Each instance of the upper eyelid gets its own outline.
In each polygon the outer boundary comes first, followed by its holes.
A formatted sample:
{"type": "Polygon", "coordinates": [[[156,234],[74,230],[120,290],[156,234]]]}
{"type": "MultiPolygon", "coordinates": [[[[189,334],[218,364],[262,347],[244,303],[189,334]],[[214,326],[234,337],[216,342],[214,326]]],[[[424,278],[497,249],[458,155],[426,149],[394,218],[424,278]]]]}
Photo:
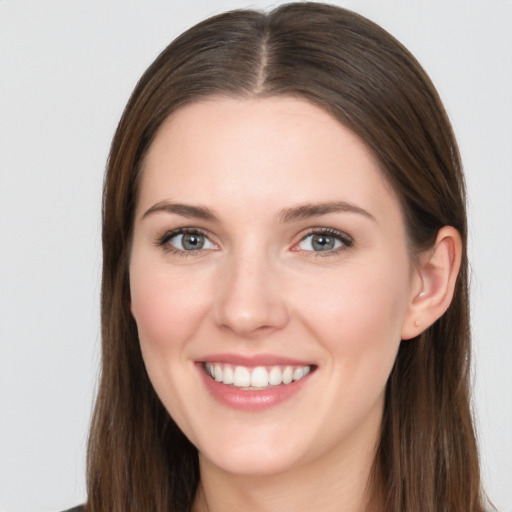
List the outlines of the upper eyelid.
{"type": "Polygon", "coordinates": [[[354,246],[354,239],[351,235],[339,230],[331,228],[313,228],[307,233],[302,235],[300,239],[292,245],[290,250],[293,252],[301,252],[305,258],[325,258],[334,257],[346,251],[351,250],[354,246]],[[315,235],[321,235],[324,234],[333,237],[338,238],[341,243],[341,246],[323,251],[307,250],[298,248],[299,244],[301,243],[309,237],[315,235]]]}
{"type": "Polygon", "coordinates": [[[169,242],[170,239],[181,234],[192,233],[196,233],[206,237],[212,244],[219,245],[214,236],[207,231],[200,228],[192,227],[181,227],[165,231],[164,233],[156,238],[156,245],[163,245],[169,242]]]}
{"type": "Polygon", "coordinates": [[[354,240],[352,236],[345,232],[334,228],[322,227],[313,227],[315,228],[310,228],[304,233],[300,235],[299,241],[303,240],[309,236],[316,234],[326,234],[339,237],[340,239],[344,239],[348,241],[353,242],[354,240]]]}
{"type": "Polygon", "coordinates": [[[182,227],[168,230],[159,238],[167,238],[179,235],[185,233],[197,233],[203,235],[208,238],[212,237],[212,234],[208,231],[201,228],[184,226],[186,227],[182,227]]]}

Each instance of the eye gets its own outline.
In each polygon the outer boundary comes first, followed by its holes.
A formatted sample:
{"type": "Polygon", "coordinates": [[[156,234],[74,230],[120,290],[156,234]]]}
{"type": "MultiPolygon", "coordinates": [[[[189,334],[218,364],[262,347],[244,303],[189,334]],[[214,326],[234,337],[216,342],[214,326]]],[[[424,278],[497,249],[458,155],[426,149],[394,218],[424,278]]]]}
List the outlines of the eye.
{"type": "Polygon", "coordinates": [[[316,252],[327,252],[350,247],[352,244],[351,238],[344,234],[335,230],[328,230],[324,231],[320,231],[311,233],[306,236],[296,245],[297,249],[296,250],[316,252]]]}
{"type": "Polygon", "coordinates": [[[174,250],[178,252],[196,252],[202,250],[217,249],[217,245],[212,242],[205,234],[197,230],[186,230],[182,229],[182,230],[175,231],[165,234],[159,242],[159,245],[165,246],[170,250],[174,250]]]}

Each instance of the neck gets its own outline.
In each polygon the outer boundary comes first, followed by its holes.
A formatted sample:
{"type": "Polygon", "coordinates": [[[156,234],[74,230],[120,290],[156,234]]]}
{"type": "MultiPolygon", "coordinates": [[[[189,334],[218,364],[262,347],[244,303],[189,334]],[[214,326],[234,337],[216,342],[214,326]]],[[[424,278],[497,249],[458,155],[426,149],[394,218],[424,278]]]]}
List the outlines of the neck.
{"type": "Polygon", "coordinates": [[[374,444],[369,443],[364,446],[352,446],[342,455],[335,450],[317,461],[297,466],[281,473],[266,475],[235,475],[224,471],[200,455],[200,469],[201,479],[193,510],[197,512],[237,512],[248,509],[252,512],[272,512],[278,510],[282,512],[311,512],[318,509],[324,512],[366,512],[370,498],[375,499],[375,490],[370,483],[377,444],[376,439],[374,444]]]}

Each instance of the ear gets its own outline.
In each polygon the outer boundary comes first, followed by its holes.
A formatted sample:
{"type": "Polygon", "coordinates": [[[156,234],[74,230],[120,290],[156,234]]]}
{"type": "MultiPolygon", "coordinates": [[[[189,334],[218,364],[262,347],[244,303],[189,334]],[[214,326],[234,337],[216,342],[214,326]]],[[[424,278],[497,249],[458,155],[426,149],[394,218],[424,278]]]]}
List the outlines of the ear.
{"type": "Polygon", "coordinates": [[[434,247],[419,255],[419,263],[414,270],[411,295],[406,316],[402,328],[402,339],[410,339],[417,336],[442,316],[449,306],[453,297],[457,276],[460,268],[462,253],[462,244],[459,232],[451,226],[445,226],[439,230],[434,247]]]}

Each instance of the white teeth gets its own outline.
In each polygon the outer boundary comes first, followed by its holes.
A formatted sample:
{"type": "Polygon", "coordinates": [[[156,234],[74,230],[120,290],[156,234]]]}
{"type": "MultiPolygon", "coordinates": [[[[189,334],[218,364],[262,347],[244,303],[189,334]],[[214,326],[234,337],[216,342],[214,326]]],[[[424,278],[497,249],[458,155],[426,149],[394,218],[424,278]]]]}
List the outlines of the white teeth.
{"type": "Polygon", "coordinates": [[[223,373],[222,368],[220,364],[215,364],[214,369],[214,379],[218,382],[222,382],[223,380],[223,373]]]}
{"type": "Polygon", "coordinates": [[[236,366],[234,372],[234,379],[233,384],[237,387],[250,387],[251,375],[247,368],[240,366],[236,366]]]}
{"type": "Polygon", "coordinates": [[[222,382],[227,385],[235,383],[234,382],[234,372],[232,367],[230,366],[225,366],[223,373],[223,377],[222,382]]]}
{"type": "Polygon", "coordinates": [[[292,382],[293,378],[293,369],[289,366],[287,366],[283,372],[283,378],[282,380],[284,384],[288,384],[292,382]]]}
{"type": "Polygon", "coordinates": [[[280,385],[282,382],[282,372],[280,368],[278,367],[272,367],[271,371],[269,373],[269,384],[276,386],[276,385],[280,385]]]}
{"type": "Polygon", "coordinates": [[[263,367],[257,367],[253,369],[251,376],[251,387],[267,387],[269,383],[269,376],[267,370],[263,367]]]}
{"type": "Polygon", "coordinates": [[[243,366],[236,366],[220,363],[205,363],[205,372],[212,377],[215,381],[220,382],[226,385],[233,385],[234,387],[252,389],[262,389],[271,386],[285,385],[298,380],[309,374],[311,370],[311,366],[276,366],[266,367],[260,366],[252,368],[248,368],[243,366]]]}
{"type": "Polygon", "coordinates": [[[293,373],[293,380],[295,381],[301,379],[304,375],[304,373],[303,368],[299,367],[300,368],[296,368],[293,373]]]}

